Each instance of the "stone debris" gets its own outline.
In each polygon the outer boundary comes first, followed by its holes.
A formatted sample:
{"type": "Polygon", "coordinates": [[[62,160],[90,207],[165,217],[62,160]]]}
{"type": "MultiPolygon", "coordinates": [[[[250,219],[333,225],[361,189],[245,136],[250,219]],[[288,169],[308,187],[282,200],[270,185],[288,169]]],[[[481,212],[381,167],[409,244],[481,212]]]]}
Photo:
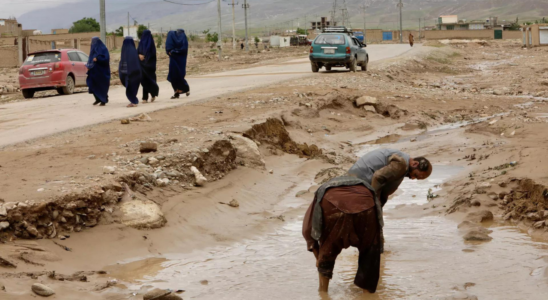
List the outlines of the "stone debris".
{"type": "Polygon", "coordinates": [[[146,143],[141,143],[140,148],[140,152],[143,153],[147,153],[156,152],[158,151],[158,147],[157,143],[149,142],[144,142],[146,143]]]}
{"type": "Polygon", "coordinates": [[[366,105],[368,106],[372,106],[377,104],[378,102],[377,98],[369,96],[361,96],[363,97],[358,98],[355,100],[355,104],[357,107],[361,107],[366,105]]]}
{"type": "Polygon", "coordinates": [[[122,119],[121,122],[121,124],[125,125],[130,124],[130,123],[129,119],[122,119]]]}
{"type": "Polygon", "coordinates": [[[494,217],[492,212],[487,210],[483,210],[481,211],[469,213],[466,217],[466,220],[468,220],[472,222],[481,223],[489,221],[493,221],[494,217]]]}
{"type": "Polygon", "coordinates": [[[119,207],[122,214],[121,220],[124,225],[139,229],[153,229],[163,227],[167,222],[167,221],[159,206],[155,203],[149,200],[135,200],[131,201],[125,202],[119,207]]]}
{"type": "Polygon", "coordinates": [[[148,122],[152,121],[152,119],[147,113],[143,113],[136,117],[134,117],[129,119],[129,121],[135,122],[140,121],[144,122],[148,122]]]}
{"type": "Polygon", "coordinates": [[[103,169],[103,174],[114,174],[116,171],[116,167],[114,166],[104,166],[103,169]]]}
{"type": "Polygon", "coordinates": [[[207,180],[202,174],[196,167],[192,166],[191,168],[191,172],[194,174],[195,180],[195,185],[201,187],[203,187],[207,182],[207,180]]]}
{"type": "Polygon", "coordinates": [[[34,283],[31,288],[34,293],[40,296],[47,297],[51,296],[55,294],[54,290],[47,286],[43,284],[39,283],[34,283]]]}
{"type": "Polygon", "coordinates": [[[237,149],[236,155],[237,157],[237,163],[241,165],[264,170],[265,168],[265,162],[257,144],[252,140],[237,134],[228,134],[231,144],[237,149]]]}
{"type": "Polygon", "coordinates": [[[0,267],[9,268],[16,268],[17,266],[13,263],[1,257],[0,258],[0,267]]]}
{"type": "Polygon", "coordinates": [[[469,241],[488,241],[492,240],[492,236],[491,238],[486,232],[479,230],[472,230],[470,231],[463,236],[464,240],[469,241]]]}

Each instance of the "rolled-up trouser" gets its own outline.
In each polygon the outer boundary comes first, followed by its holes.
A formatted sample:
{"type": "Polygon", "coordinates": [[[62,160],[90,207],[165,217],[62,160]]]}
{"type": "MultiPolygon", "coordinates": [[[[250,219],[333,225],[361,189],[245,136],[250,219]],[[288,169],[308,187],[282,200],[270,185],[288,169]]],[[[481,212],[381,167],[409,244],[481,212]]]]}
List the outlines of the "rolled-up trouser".
{"type": "Polygon", "coordinates": [[[359,287],[367,290],[373,294],[376,290],[380,274],[381,244],[380,228],[375,207],[366,210],[356,214],[348,214],[341,211],[329,201],[321,201],[323,212],[324,227],[322,231],[322,235],[318,244],[319,248],[314,251],[316,255],[318,272],[327,278],[332,278],[334,268],[336,259],[343,249],[349,248],[351,246],[356,247],[359,251],[358,268],[354,283],[359,287]]]}

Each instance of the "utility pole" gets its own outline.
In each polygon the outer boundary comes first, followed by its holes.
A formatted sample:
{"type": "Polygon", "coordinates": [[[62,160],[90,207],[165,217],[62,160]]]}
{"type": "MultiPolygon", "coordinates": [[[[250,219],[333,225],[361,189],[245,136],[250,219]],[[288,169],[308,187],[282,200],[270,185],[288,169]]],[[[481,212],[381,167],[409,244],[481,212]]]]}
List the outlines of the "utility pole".
{"type": "Polygon", "coordinates": [[[235,0],[232,0],[232,4],[228,4],[231,5],[232,5],[232,20],[233,18],[232,22],[233,36],[232,41],[233,39],[233,50],[237,49],[236,48],[236,39],[235,22],[235,0]]]}
{"type": "Polygon", "coordinates": [[[218,0],[218,27],[219,31],[218,38],[218,45],[219,57],[219,61],[222,60],[222,23],[221,4],[221,0],[218,0]]]}
{"type": "Polygon", "coordinates": [[[101,39],[106,45],[106,15],[105,0],[100,0],[100,28],[101,34],[100,32],[101,39]]]}
{"type": "Polygon", "coordinates": [[[421,18],[419,18],[419,43],[421,39],[421,18]]]}
{"type": "Polygon", "coordinates": [[[402,11],[403,5],[402,0],[399,1],[398,5],[400,13],[400,43],[403,43],[403,33],[402,16],[402,11]]]}
{"type": "Polygon", "coordinates": [[[127,31],[127,36],[130,36],[130,14],[128,11],[127,22],[128,26],[127,24],[127,29],[128,33],[127,31]]]}
{"type": "Polygon", "coordinates": [[[247,5],[247,0],[244,0],[243,9],[244,7],[245,13],[245,41],[246,51],[249,52],[248,31],[248,20],[247,11],[249,7],[248,3],[247,5]]]}
{"type": "Polygon", "coordinates": [[[365,2],[364,1],[363,10],[363,17],[364,15],[363,24],[363,40],[364,38],[363,43],[366,44],[367,44],[366,39],[366,7],[367,7],[365,2]]]}

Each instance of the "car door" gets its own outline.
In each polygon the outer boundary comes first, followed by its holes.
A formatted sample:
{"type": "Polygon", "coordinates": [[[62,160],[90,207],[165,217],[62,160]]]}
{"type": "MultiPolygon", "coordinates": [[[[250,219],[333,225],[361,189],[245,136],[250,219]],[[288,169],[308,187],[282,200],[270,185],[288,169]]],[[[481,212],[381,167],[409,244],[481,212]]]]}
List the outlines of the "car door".
{"type": "Polygon", "coordinates": [[[86,77],[87,69],[85,65],[85,62],[82,61],[78,53],[78,51],[71,51],[66,54],[68,54],[70,63],[72,67],[72,73],[74,74],[75,78],[75,85],[77,86],[81,86],[86,84],[86,77]]]}
{"type": "Polygon", "coordinates": [[[363,49],[359,40],[355,38],[351,39],[353,40],[354,45],[356,48],[358,60],[358,63],[364,62],[366,59],[366,55],[364,47],[363,49]]]}

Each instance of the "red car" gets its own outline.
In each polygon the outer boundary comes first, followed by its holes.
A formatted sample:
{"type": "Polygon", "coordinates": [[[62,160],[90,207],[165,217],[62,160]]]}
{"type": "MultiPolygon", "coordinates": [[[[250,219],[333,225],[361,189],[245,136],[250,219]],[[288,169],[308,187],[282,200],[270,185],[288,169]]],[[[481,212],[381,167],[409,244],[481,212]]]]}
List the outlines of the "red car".
{"type": "Polygon", "coordinates": [[[86,86],[87,70],[86,64],[88,60],[88,55],[76,49],[57,49],[51,50],[41,51],[29,54],[23,65],[19,71],[19,82],[22,93],[25,98],[32,98],[37,91],[56,89],[60,95],[68,95],[74,92],[75,87],[86,86]]]}

